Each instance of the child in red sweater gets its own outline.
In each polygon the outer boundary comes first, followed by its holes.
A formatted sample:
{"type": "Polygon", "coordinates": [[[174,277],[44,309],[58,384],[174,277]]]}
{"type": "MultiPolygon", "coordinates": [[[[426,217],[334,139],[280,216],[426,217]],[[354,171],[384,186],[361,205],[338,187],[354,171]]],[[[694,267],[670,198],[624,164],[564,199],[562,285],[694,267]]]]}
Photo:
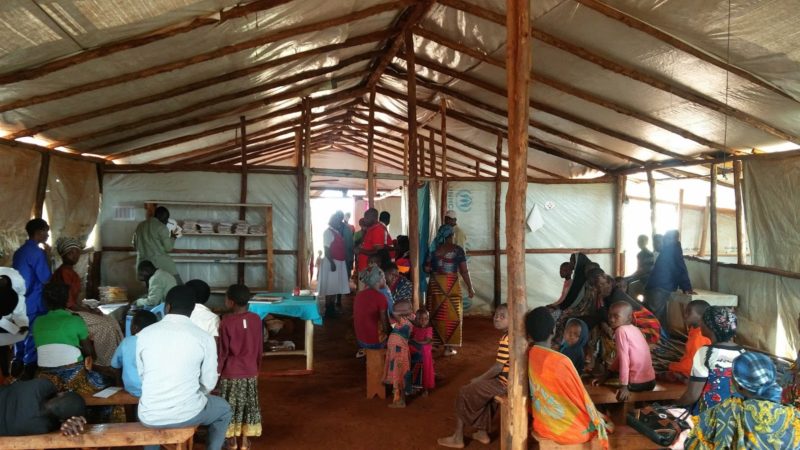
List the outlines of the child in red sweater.
{"type": "Polygon", "coordinates": [[[261,363],[263,342],[261,320],[259,316],[248,311],[248,304],[252,295],[246,285],[232,285],[227,289],[225,302],[226,306],[231,312],[225,315],[220,324],[218,352],[219,356],[218,369],[220,373],[219,391],[221,396],[230,404],[233,413],[233,417],[226,434],[228,449],[237,448],[237,437],[241,436],[241,444],[239,448],[243,450],[251,448],[247,437],[257,437],[261,435],[262,428],[258,397],[257,381],[261,363]]]}

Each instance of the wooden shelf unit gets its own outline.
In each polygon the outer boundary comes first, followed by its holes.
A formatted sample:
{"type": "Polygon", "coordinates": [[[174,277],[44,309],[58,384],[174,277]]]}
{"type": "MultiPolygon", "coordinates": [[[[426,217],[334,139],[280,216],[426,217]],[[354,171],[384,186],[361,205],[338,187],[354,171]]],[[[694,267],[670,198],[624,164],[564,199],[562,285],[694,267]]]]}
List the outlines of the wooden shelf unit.
{"type": "Polygon", "coordinates": [[[172,254],[175,263],[210,263],[239,264],[242,268],[244,264],[265,264],[266,290],[274,290],[274,258],[273,235],[273,204],[238,203],[204,202],[157,200],[149,200],[144,202],[148,218],[152,216],[157,206],[181,206],[215,208],[233,208],[256,209],[260,208],[264,210],[264,225],[265,233],[247,234],[223,233],[184,233],[182,238],[213,237],[238,238],[240,244],[238,252],[232,252],[222,255],[218,253],[207,255],[197,254],[199,255],[172,254]],[[263,238],[266,249],[266,257],[247,257],[244,249],[244,241],[249,238],[263,238]]]}

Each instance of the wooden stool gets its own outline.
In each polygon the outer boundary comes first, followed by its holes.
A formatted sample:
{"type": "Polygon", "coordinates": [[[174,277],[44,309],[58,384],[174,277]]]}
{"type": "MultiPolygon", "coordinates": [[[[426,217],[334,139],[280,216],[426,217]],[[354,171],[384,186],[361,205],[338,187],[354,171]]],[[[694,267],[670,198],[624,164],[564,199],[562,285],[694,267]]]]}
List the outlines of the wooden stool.
{"type": "Polygon", "coordinates": [[[386,399],[386,389],[383,382],[385,366],[385,361],[386,349],[365,349],[366,359],[366,398],[370,399],[377,395],[379,399],[386,399]]]}

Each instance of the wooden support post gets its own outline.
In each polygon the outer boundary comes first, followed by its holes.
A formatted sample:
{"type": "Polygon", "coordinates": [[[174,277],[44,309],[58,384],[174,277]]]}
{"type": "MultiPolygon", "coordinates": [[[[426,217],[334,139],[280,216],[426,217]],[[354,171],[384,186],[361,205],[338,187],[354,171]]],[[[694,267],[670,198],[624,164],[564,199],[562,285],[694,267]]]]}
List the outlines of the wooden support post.
{"type": "Polygon", "coordinates": [[[374,124],[375,120],[374,116],[375,110],[375,97],[376,93],[374,88],[370,91],[369,104],[369,114],[367,136],[367,148],[368,152],[367,165],[367,187],[368,203],[370,208],[374,208],[375,204],[376,191],[375,168],[374,141],[374,124]]]}
{"type": "MultiPolygon", "coordinates": [[[[246,152],[247,148],[246,129],[246,120],[245,116],[240,116],[240,146],[241,154],[240,201],[243,204],[247,203],[248,170],[246,152]]],[[[237,264],[237,282],[240,284],[245,284],[245,264],[241,262],[237,264]]],[[[238,239],[238,257],[243,258],[246,256],[245,251],[245,238],[241,235],[238,239]]],[[[246,220],[246,207],[242,206],[239,209],[239,220],[246,220]]]]}
{"type": "Polygon", "coordinates": [[[433,179],[437,177],[436,164],[436,155],[434,135],[434,130],[430,128],[429,132],[429,136],[428,140],[430,160],[429,169],[430,167],[430,175],[433,179]]]}
{"type": "Polygon", "coordinates": [[[710,209],[709,207],[710,218],[710,290],[714,291],[718,291],[718,250],[717,215],[717,185],[718,165],[712,163],[710,175],[710,209]]]}
{"type": "Polygon", "coordinates": [[[502,180],[501,182],[502,164],[502,154],[503,136],[499,133],[497,137],[495,169],[496,173],[494,187],[495,192],[494,217],[494,231],[493,235],[494,253],[494,295],[493,300],[495,309],[501,304],[501,294],[502,290],[501,285],[501,249],[500,234],[501,194],[502,180]]]}
{"type": "Polygon", "coordinates": [[[34,208],[34,217],[38,218],[42,217],[47,187],[49,171],[50,155],[49,153],[41,153],[41,162],[38,180],[36,196],[34,208]]]}
{"type": "Polygon", "coordinates": [[[701,257],[706,255],[705,247],[708,241],[709,219],[709,214],[711,201],[711,197],[707,197],[706,207],[703,211],[700,240],[699,247],[697,255],[701,257]]]}
{"type": "Polygon", "coordinates": [[[267,278],[266,281],[267,285],[266,287],[268,291],[272,291],[274,288],[274,275],[275,271],[274,262],[274,242],[273,219],[273,206],[269,206],[265,208],[265,241],[267,256],[266,268],[267,270],[266,274],[267,278]]]}
{"type": "Polygon", "coordinates": [[[615,276],[624,276],[625,269],[624,265],[623,248],[623,219],[625,195],[626,183],[626,178],[624,175],[616,176],[615,195],[616,193],[614,216],[615,249],[614,256],[614,260],[615,276]]]}
{"type": "Polygon", "coordinates": [[[426,175],[426,169],[425,146],[425,140],[422,135],[418,135],[417,139],[418,141],[418,150],[419,168],[419,172],[420,176],[425,177],[426,175]]]}
{"type": "Polygon", "coordinates": [[[507,426],[500,433],[506,450],[526,450],[529,432],[527,401],[527,344],[524,317],[528,309],[526,290],[525,239],[524,235],[526,206],[529,108],[530,40],[530,0],[506,0],[506,67],[514,69],[507,70],[508,126],[508,154],[509,158],[508,179],[508,190],[506,198],[506,234],[508,287],[507,291],[510,327],[508,331],[509,339],[510,367],[508,387],[509,409],[507,426]]]}
{"type": "Polygon", "coordinates": [[[657,232],[656,229],[657,217],[656,213],[657,207],[656,184],[653,175],[652,170],[648,170],[646,173],[647,175],[647,180],[649,188],[650,212],[651,216],[650,220],[651,224],[651,241],[654,241],[653,236],[655,236],[657,232]]]}
{"type": "Polygon", "coordinates": [[[480,161],[476,161],[475,166],[475,175],[476,177],[480,177],[481,170],[480,165],[480,161]]]}
{"type": "Polygon", "coordinates": [[[306,270],[303,260],[305,242],[303,235],[304,211],[304,190],[303,153],[302,146],[303,139],[302,135],[303,131],[302,125],[296,130],[295,139],[295,151],[296,159],[298,163],[296,176],[297,184],[297,197],[298,201],[297,208],[298,213],[297,216],[298,223],[297,228],[297,250],[296,273],[296,286],[300,287],[306,270]]]}
{"type": "Polygon", "coordinates": [[[309,206],[311,174],[310,170],[311,166],[311,134],[310,130],[311,114],[311,102],[309,97],[303,99],[303,174],[303,184],[301,188],[303,193],[302,216],[303,220],[300,224],[300,232],[302,239],[302,248],[303,252],[299,253],[303,266],[302,276],[300,286],[301,289],[308,289],[310,282],[308,271],[308,262],[311,255],[311,242],[309,242],[310,230],[309,228],[310,218],[309,206]]]}
{"type": "Polygon", "coordinates": [[[446,215],[448,200],[448,180],[447,157],[447,138],[446,136],[447,132],[446,123],[447,107],[445,98],[442,98],[440,102],[440,116],[441,120],[440,124],[442,152],[441,170],[442,174],[442,198],[440,210],[440,217],[442,218],[446,215]]]}
{"type": "Polygon", "coordinates": [[[404,178],[403,180],[403,184],[406,189],[408,185],[409,169],[409,141],[408,136],[405,136],[403,140],[404,147],[403,150],[403,174],[404,178]]]}
{"type": "Polygon", "coordinates": [[[680,236],[683,236],[683,229],[684,207],[684,200],[685,192],[683,188],[679,190],[678,213],[678,231],[680,236]]]}
{"type": "Polygon", "coordinates": [[[420,307],[419,277],[420,273],[419,269],[420,265],[419,256],[420,238],[418,204],[418,150],[416,106],[417,101],[416,94],[415,59],[413,39],[413,34],[409,28],[404,34],[407,63],[407,92],[408,152],[410,168],[408,182],[408,209],[410,257],[412,280],[415,287],[412,298],[415,311],[420,307]]]}
{"type": "Polygon", "coordinates": [[[742,180],[742,161],[733,161],[734,177],[735,208],[736,220],[736,230],[737,252],[737,263],[741,265],[746,264],[744,236],[743,229],[743,217],[744,209],[741,184],[742,180]]]}

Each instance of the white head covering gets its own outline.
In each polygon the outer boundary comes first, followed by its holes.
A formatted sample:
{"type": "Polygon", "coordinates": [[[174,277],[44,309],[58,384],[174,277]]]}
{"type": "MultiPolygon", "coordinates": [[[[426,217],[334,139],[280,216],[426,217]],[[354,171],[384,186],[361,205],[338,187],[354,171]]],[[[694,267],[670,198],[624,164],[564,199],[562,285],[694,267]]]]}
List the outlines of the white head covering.
{"type": "Polygon", "coordinates": [[[447,210],[445,214],[445,217],[453,219],[457,219],[456,212],[453,210],[447,210]]]}

